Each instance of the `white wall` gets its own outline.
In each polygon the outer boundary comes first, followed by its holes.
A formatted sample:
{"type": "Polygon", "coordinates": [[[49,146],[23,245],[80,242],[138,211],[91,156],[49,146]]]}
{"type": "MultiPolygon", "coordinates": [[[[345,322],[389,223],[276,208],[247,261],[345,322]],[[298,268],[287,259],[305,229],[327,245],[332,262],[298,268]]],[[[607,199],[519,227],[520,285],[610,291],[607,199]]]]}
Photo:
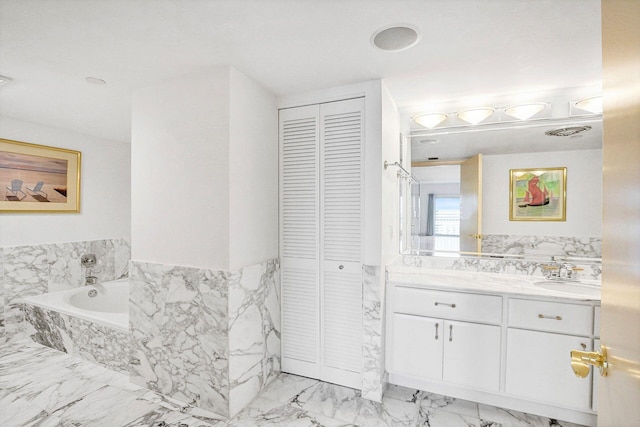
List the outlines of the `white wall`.
{"type": "Polygon", "coordinates": [[[588,237],[601,236],[602,222],[602,150],[578,150],[574,151],[518,154],[506,155],[483,155],[483,234],[534,235],[588,237]],[[509,170],[517,168],[544,168],[547,167],[567,167],[567,191],[566,222],[523,221],[509,221],[509,170]]]}
{"type": "Polygon", "coordinates": [[[228,266],[229,222],[229,67],[220,67],[195,75],[179,77],[139,91],[133,97],[132,113],[132,259],[139,261],[205,268],[224,268],[228,266]]]}
{"type": "Polygon", "coordinates": [[[130,145],[64,130],[18,120],[7,117],[0,117],[0,138],[82,151],[80,213],[33,214],[29,213],[14,214],[0,213],[0,247],[62,242],[97,240],[130,237],[130,145]]]}
{"type": "Polygon", "coordinates": [[[381,132],[382,136],[381,149],[382,161],[378,166],[382,172],[381,195],[381,204],[380,208],[382,213],[381,222],[382,265],[386,265],[392,262],[398,255],[400,250],[399,235],[400,218],[399,193],[399,181],[397,177],[397,168],[391,167],[386,170],[381,167],[385,161],[392,163],[400,161],[400,126],[397,108],[386,87],[382,84],[381,104],[381,132]]]}
{"type": "Polygon", "coordinates": [[[278,115],[274,96],[241,73],[232,68],[230,74],[230,93],[229,202],[229,261],[230,269],[256,264],[266,260],[278,257],[278,115]]]}

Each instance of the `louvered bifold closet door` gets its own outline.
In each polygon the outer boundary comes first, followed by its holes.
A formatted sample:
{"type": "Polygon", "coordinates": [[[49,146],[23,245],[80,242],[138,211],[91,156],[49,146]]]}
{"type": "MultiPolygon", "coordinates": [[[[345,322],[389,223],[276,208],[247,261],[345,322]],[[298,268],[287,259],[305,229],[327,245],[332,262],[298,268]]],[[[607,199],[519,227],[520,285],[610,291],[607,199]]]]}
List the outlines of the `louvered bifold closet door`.
{"type": "Polygon", "coordinates": [[[320,337],[319,250],[319,109],[318,105],[280,110],[279,114],[280,162],[280,232],[282,311],[282,371],[320,379],[320,337]]]}
{"type": "Polygon", "coordinates": [[[363,115],[364,99],[360,98],[344,101],[322,104],[320,108],[321,131],[320,136],[322,142],[320,155],[321,209],[320,227],[321,233],[321,300],[322,366],[321,379],[327,381],[360,389],[362,385],[362,268],[361,262],[362,244],[362,180],[364,125],[363,115]]]}

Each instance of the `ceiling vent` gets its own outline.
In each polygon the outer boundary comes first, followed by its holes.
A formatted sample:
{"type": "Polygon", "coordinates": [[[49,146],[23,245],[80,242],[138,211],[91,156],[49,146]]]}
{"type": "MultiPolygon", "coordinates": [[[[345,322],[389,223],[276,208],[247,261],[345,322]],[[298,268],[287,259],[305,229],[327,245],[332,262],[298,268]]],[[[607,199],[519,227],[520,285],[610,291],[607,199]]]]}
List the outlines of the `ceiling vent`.
{"type": "Polygon", "coordinates": [[[573,127],[569,127],[557,129],[545,132],[545,135],[551,136],[570,137],[590,130],[592,126],[575,126],[573,127]]]}

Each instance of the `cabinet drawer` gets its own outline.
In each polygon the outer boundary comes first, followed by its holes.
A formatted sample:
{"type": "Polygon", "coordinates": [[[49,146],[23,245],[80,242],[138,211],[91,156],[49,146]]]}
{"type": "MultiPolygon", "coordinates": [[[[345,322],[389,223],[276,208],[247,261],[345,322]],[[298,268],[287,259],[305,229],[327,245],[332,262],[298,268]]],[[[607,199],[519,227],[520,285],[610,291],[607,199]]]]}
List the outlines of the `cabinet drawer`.
{"type": "Polygon", "coordinates": [[[515,327],[535,330],[564,333],[578,335],[591,335],[593,326],[593,306],[530,300],[514,299],[510,299],[508,312],[509,316],[508,323],[510,327],[515,327]]]}
{"type": "Polygon", "coordinates": [[[500,323],[502,319],[502,297],[498,296],[418,289],[398,286],[395,290],[394,312],[449,319],[464,320],[485,323],[500,323]]]}

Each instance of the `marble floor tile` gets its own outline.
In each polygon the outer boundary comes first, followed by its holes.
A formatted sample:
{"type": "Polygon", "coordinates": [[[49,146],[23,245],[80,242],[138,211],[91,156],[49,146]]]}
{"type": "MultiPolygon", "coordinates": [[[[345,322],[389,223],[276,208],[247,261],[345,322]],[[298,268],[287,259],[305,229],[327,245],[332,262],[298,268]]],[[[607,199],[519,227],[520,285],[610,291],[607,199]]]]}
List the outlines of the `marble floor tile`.
{"type": "Polygon", "coordinates": [[[233,427],[354,427],[401,426],[457,427],[581,427],[573,424],[397,386],[389,386],[381,403],[363,399],[359,391],[290,374],[281,374],[246,408],[230,420],[202,409],[188,406],[182,402],[131,383],[128,376],[28,341],[0,344],[0,426],[5,427],[218,427],[226,426],[233,427]]]}

